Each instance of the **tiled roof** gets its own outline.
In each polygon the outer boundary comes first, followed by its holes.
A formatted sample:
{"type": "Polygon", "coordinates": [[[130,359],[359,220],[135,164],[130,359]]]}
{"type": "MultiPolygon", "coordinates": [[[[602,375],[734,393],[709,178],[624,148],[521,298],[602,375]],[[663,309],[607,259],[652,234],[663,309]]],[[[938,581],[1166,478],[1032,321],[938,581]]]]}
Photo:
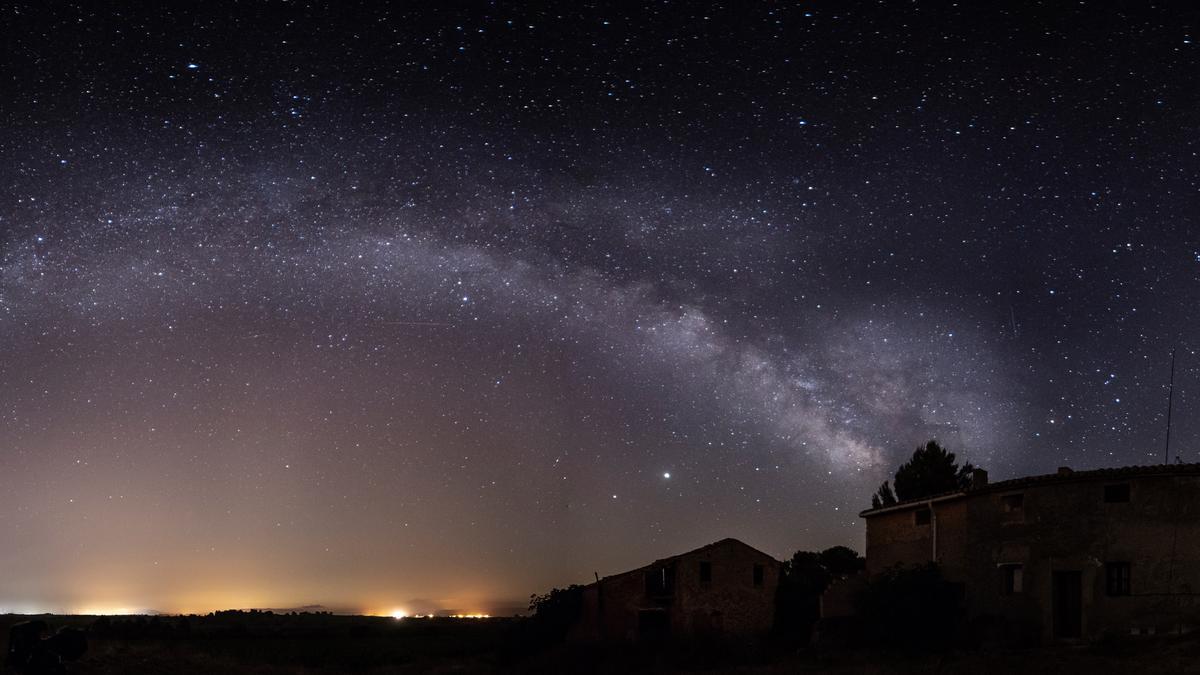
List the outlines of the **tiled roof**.
{"type": "Polygon", "coordinates": [[[1099,479],[1110,480],[1163,475],[1200,475],[1200,463],[1146,465],[1096,469],[1083,471],[1073,471],[1025,477],[990,483],[976,491],[1008,490],[1029,485],[1099,479]]]}
{"type": "Polygon", "coordinates": [[[997,482],[991,482],[979,487],[970,487],[963,490],[945,492],[916,499],[905,500],[892,505],[864,510],[859,514],[863,518],[880,513],[914,507],[927,502],[969,495],[1017,489],[1031,486],[1092,480],[1117,480],[1166,475],[1200,475],[1200,463],[1174,464],[1144,465],[1108,468],[1080,471],[1067,470],[1054,473],[1016,478],[997,482]]]}

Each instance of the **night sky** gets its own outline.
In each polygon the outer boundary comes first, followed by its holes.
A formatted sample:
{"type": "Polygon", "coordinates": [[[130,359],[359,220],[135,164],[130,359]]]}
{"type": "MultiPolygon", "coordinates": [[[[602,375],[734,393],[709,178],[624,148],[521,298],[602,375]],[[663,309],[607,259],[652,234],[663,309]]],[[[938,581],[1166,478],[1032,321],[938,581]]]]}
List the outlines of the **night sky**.
{"type": "Polygon", "coordinates": [[[934,3],[560,3],[557,8],[485,4],[161,3],[175,8],[138,10],[115,3],[5,5],[0,141],[0,611],[181,611],[311,605],[356,612],[513,611],[531,593],[616,572],[732,535],[777,557],[843,543],[862,550],[861,511],[873,491],[918,444],[933,437],[997,477],[1163,461],[1171,348],[1178,349],[1171,459],[1200,460],[1200,59],[1200,18],[1191,10],[1053,1],[983,9],[934,3]]]}

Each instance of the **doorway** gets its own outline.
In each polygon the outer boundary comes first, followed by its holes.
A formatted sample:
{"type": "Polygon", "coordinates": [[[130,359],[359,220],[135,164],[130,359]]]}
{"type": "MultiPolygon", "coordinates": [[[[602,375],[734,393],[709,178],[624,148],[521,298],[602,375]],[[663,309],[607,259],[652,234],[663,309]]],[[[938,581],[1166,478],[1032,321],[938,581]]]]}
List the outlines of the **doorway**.
{"type": "Polygon", "coordinates": [[[1080,638],[1082,633],[1082,573],[1078,571],[1054,571],[1052,581],[1053,609],[1053,625],[1055,638],[1080,638]]]}

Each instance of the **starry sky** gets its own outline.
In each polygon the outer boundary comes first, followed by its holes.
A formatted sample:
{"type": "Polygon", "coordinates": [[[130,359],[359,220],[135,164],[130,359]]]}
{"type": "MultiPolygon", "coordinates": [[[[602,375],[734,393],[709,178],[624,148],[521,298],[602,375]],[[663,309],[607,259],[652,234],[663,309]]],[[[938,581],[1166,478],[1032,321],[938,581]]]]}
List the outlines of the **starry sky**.
{"type": "Polygon", "coordinates": [[[354,612],[514,611],[530,593],[613,573],[731,535],[778,557],[839,544],[862,548],[861,511],[876,486],[920,443],[933,437],[997,477],[1163,461],[1171,349],[1178,349],[1171,456],[1200,460],[1200,361],[1195,327],[1200,323],[1200,26],[1194,9],[1103,3],[750,2],[678,3],[164,3],[160,6],[14,2],[3,7],[0,134],[0,611],[193,610],[314,605],[354,612]]]}

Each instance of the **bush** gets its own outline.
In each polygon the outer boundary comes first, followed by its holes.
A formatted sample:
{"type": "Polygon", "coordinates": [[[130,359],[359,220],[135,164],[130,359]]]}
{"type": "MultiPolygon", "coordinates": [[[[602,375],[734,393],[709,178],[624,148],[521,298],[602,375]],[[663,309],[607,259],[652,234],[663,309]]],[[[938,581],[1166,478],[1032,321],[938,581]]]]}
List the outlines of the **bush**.
{"type": "Polygon", "coordinates": [[[529,610],[534,613],[530,620],[546,642],[558,642],[564,639],[572,624],[578,620],[582,609],[582,596],[584,587],[580,585],[571,585],[564,589],[554,588],[549,593],[540,596],[534,595],[530,598],[529,610]]]}
{"type": "Polygon", "coordinates": [[[958,642],[963,615],[961,586],[946,581],[935,562],[915,567],[893,567],[882,573],[871,581],[858,599],[858,613],[861,618],[863,638],[873,645],[915,651],[937,651],[945,649],[958,642]]]}

